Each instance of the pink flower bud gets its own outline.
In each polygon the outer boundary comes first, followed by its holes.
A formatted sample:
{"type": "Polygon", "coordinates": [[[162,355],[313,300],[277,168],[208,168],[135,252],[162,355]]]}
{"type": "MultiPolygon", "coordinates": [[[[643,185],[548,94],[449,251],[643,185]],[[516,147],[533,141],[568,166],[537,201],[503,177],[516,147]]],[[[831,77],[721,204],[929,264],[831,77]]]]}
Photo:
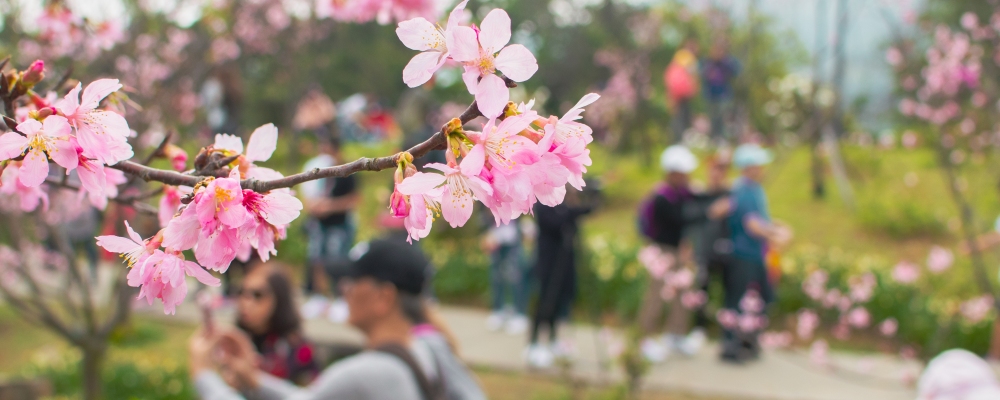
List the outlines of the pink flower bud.
{"type": "Polygon", "coordinates": [[[36,60],[30,65],[28,69],[24,71],[21,80],[22,84],[30,87],[36,84],[41,81],[44,77],[44,62],[41,60],[36,60]]]}
{"type": "Polygon", "coordinates": [[[167,159],[171,161],[172,168],[177,171],[182,171],[186,170],[187,153],[179,147],[172,144],[167,144],[164,148],[164,154],[167,159]]]}
{"type": "Polygon", "coordinates": [[[891,337],[895,335],[898,329],[898,321],[894,318],[888,318],[882,322],[879,326],[879,330],[882,335],[886,337],[891,337]]]}
{"type": "Polygon", "coordinates": [[[398,190],[394,190],[390,198],[390,212],[393,217],[398,218],[406,218],[410,213],[411,207],[408,196],[401,194],[398,190]]]}

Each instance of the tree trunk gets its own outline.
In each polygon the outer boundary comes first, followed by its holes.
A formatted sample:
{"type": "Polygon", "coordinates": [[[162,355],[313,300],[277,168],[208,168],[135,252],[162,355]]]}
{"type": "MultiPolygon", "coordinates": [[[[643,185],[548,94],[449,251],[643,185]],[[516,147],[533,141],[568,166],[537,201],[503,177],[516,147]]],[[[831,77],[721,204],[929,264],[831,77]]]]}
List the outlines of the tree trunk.
{"type": "MultiPolygon", "coordinates": [[[[961,231],[962,239],[969,244],[969,253],[975,279],[983,294],[991,295],[994,299],[994,309],[1000,316],[1000,300],[995,293],[989,273],[987,273],[981,251],[976,244],[976,237],[973,212],[971,206],[958,186],[958,178],[954,166],[949,159],[947,150],[938,145],[939,161],[945,173],[950,193],[954,202],[959,210],[961,222],[961,231]]],[[[995,360],[1000,359],[1000,328],[1000,317],[997,317],[992,334],[988,357],[995,360]]]]}
{"type": "Polygon", "coordinates": [[[102,398],[102,381],[101,377],[106,356],[106,346],[101,342],[100,344],[91,344],[81,348],[83,354],[81,362],[81,372],[83,391],[83,398],[86,400],[97,400],[102,398]]]}

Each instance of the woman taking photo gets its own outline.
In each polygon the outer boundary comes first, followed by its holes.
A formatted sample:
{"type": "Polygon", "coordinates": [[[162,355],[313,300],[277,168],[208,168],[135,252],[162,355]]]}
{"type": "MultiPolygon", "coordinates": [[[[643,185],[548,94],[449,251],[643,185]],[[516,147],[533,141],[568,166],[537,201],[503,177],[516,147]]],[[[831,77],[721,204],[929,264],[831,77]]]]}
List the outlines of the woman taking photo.
{"type": "Polygon", "coordinates": [[[301,318],[294,303],[292,287],[285,270],[277,263],[264,264],[259,262],[250,266],[238,293],[237,306],[237,326],[249,336],[260,356],[260,370],[304,386],[313,380],[320,370],[315,360],[313,348],[303,335],[301,318]]]}

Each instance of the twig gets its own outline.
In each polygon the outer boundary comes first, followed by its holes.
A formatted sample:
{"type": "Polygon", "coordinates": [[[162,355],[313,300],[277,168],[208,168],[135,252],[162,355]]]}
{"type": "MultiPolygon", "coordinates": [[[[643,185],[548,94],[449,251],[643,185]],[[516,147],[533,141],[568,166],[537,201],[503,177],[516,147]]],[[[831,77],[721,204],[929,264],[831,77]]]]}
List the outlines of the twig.
{"type": "MultiPolygon", "coordinates": [[[[158,211],[156,207],[137,201],[143,198],[147,198],[144,194],[137,196],[127,196],[120,198],[109,198],[109,201],[132,207],[141,212],[152,215],[157,215],[158,211]]],[[[57,179],[47,178],[44,182],[57,187],[69,190],[80,190],[79,186],[57,179]]]]}
{"type": "MultiPolygon", "coordinates": [[[[169,143],[173,136],[173,131],[168,131],[166,135],[160,143],[152,152],[147,155],[141,163],[143,165],[148,165],[159,155],[163,152],[165,148],[169,143]]],[[[131,186],[138,177],[133,175],[126,181],[125,186],[131,186]]]]}

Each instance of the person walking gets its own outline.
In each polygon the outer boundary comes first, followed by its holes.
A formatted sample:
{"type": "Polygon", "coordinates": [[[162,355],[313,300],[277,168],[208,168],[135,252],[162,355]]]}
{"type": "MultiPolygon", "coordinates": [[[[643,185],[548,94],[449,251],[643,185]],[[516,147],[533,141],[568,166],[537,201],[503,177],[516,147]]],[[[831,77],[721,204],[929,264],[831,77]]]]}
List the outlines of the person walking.
{"type": "Polygon", "coordinates": [[[511,221],[499,226],[490,226],[482,238],[481,247],[490,254],[491,261],[490,272],[490,283],[492,303],[492,311],[487,320],[487,328],[492,331],[505,330],[509,335],[522,335],[528,328],[530,323],[526,315],[528,296],[528,269],[525,264],[523,241],[524,237],[519,221],[511,221]]]}
{"type": "MultiPolygon", "coordinates": [[[[305,210],[308,216],[304,227],[308,237],[307,251],[308,269],[305,281],[305,291],[311,297],[302,307],[304,318],[314,318],[326,311],[333,322],[343,322],[346,318],[346,305],[343,300],[336,300],[329,305],[325,296],[332,294],[337,296],[337,282],[344,273],[348,262],[348,253],[354,244],[356,229],[356,224],[354,212],[360,200],[357,179],[353,174],[345,177],[321,179],[304,183],[300,186],[305,210]]],[[[325,135],[317,136],[319,154],[305,163],[304,171],[333,166],[342,161],[339,138],[325,135]]]]}
{"type": "Polygon", "coordinates": [[[668,335],[659,337],[665,302],[663,295],[665,282],[663,277],[688,267],[687,257],[683,255],[681,250],[685,229],[690,222],[684,212],[685,205],[692,200],[692,193],[689,186],[690,175],[698,166],[698,159],[689,149],[682,145],[669,146],[661,155],[660,165],[665,175],[664,184],[657,189],[640,211],[640,224],[644,234],[660,251],[666,258],[666,270],[661,273],[651,273],[649,281],[638,315],[639,328],[646,337],[641,344],[642,353],[650,362],[662,362],[668,357],[670,352],[679,345],[682,337],[687,331],[689,315],[678,300],[671,302],[667,325],[668,335]]]}
{"type": "Polygon", "coordinates": [[[557,328],[560,319],[568,319],[571,306],[575,298],[577,277],[576,264],[577,242],[580,218],[592,211],[592,207],[582,204],[577,192],[569,190],[563,203],[553,207],[537,204],[533,210],[538,226],[535,270],[539,287],[538,303],[533,316],[529,346],[525,355],[530,366],[537,368],[545,368],[551,366],[560,349],[557,328]],[[539,343],[541,329],[547,329],[549,338],[546,344],[539,343]]]}
{"type": "Polygon", "coordinates": [[[731,122],[734,111],[734,107],[732,82],[740,71],[740,64],[737,59],[729,54],[726,42],[718,39],[713,45],[708,58],[700,62],[701,74],[711,125],[711,138],[718,146],[724,146],[727,140],[732,139],[731,122]]]}
{"type": "Polygon", "coordinates": [[[698,41],[693,38],[688,38],[680,49],[676,51],[670,63],[664,73],[664,81],[666,89],[668,105],[672,115],[671,121],[672,143],[679,143],[683,138],[684,133],[691,127],[693,118],[692,103],[698,92],[698,41]]]}
{"type": "MultiPolygon", "coordinates": [[[[765,258],[769,247],[782,246],[791,239],[792,233],[787,227],[772,222],[765,193],[761,183],[764,173],[764,167],[772,161],[771,153],[755,144],[742,144],[733,153],[733,164],[741,171],[741,175],[733,185],[730,208],[727,219],[732,245],[732,256],[722,272],[725,290],[724,305],[726,309],[738,314],[742,312],[740,303],[752,289],[766,305],[774,301],[775,294],[767,273],[765,258]]],[[[758,332],[739,332],[733,328],[725,332],[721,359],[730,362],[741,362],[758,357],[759,346],[756,340],[758,332]]]]}

